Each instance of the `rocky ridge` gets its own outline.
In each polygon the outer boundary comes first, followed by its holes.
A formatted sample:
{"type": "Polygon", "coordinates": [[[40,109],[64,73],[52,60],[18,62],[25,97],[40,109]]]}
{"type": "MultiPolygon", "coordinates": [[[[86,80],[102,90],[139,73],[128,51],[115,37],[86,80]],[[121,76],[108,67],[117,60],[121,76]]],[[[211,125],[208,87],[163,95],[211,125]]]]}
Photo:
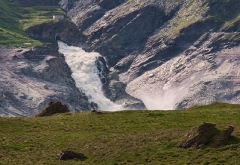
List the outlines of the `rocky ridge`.
{"type": "MultiPolygon", "coordinates": [[[[100,53],[106,58],[107,64],[110,68],[109,75],[115,75],[110,77],[110,82],[120,83],[125,84],[120,87],[122,88],[126,87],[127,93],[144,101],[145,105],[150,109],[180,109],[195,105],[207,104],[216,101],[223,101],[233,103],[239,103],[239,75],[238,71],[239,66],[240,20],[240,14],[239,12],[240,2],[236,0],[225,1],[213,0],[209,1],[203,0],[183,0],[177,1],[155,0],[141,1],[137,0],[113,1],[116,3],[108,3],[108,0],[90,0],[86,1],[64,0],[60,0],[60,4],[67,14],[85,36],[85,49],[90,51],[94,50],[100,53]]],[[[108,98],[114,97],[106,91],[108,98]]],[[[117,89],[119,87],[112,86],[107,88],[117,89]]]]}

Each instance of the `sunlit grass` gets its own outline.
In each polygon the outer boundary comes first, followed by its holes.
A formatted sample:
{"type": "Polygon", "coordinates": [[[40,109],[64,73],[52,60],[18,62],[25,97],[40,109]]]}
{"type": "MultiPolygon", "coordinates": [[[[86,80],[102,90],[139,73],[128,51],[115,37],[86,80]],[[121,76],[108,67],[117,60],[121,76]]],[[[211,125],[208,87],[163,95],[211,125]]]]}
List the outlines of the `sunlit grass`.
{"type": "Polygon", "coordinates": [[[0,43],[1,45],[5,45],[9,47],[18,47],[23,46],[30,47],[39,46],[43,44],[42,42],[35,40],[32,39],[28,37],[24,30],[29,27],[34,25],[43,23],[44,22],[52,20],[52,15],[55,13],[64,13],[59,6],[42,6],[24,7],[17,1],[11,2],[8,0],[0,0],[0,43]]]}
{"type": "Polygon", "coordinates": [[[79,164],[80,162],[75,160],[62,162],[54,159],[56,155],[61,149],[68,148],[84,153],[88,158],[80,164],[183,164],[234,164],[239,161],[240,147],[239,139],[240,135],[240,106],[218,103],[208,106],[197,107],[179,111],[126,111],[109,113],[97,114],[89,112],[77,113],[70,115],[57,115],[49,117],[39,118],[32,117],[18,118],[0,118],[1,129],[0,134],[0,152],[1,164],[79,164]],[[222,129],[229,125],[233,125],[235,128],[229,144],[218,148],[213,148],[208,146],[198,149],[188,150],[180,148],[176,145],[186,133],[190,129],[201,124],[203,122],[211,122],[216,123],[218,129],[222,129]]]}

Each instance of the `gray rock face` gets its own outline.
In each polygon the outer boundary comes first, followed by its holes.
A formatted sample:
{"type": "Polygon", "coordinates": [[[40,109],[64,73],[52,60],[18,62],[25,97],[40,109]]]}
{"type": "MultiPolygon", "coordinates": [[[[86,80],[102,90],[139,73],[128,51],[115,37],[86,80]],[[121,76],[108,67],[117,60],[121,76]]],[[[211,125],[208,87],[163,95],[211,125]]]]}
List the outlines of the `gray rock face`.
{"type": "Polygon", "coordinates": [[[38,40],[48,42],[55,42],[56,39],[58,39],[68,44],[72,45],[76,45],[80,44],[85,40],[85,36],[83,34],[79,33],[79,31],[76,25],[72,22],[67,19],[63,20],[57,21],[51,21],[40,24],[33,26],[30,27],[25,30],[28,35],[32,38],[38,40]]]}
{"type": "Polygon", "coordinates": [[[27,6],[57,6],[57,4],[58,4],[60,0],[34,0],[36,1],[28,0],[18,0],[22,5],[27,6]]]}
{"type": "Polygon", "coordinates": [[[1,69],[0,84],[1,88],[0,95],[0,116],[27,116],[36,114],[52,101],[60,101],[68,106],[71,111],[78,111],[91,109],[87,97],[75,87],[75,83],[71,76],[71,71],[65,62],[63,55],[59,54],[57,51],[57,45],[51,45],[44,47],[37,47],[32,50],[22,49],[7,49],[3,47],[0,48],[0,71],[1,69]]]}
{"type": "Polygon", "coordinates": [[[142,1],[138,0],[118,1],[113,1],[115,5],[110,4],[105,1],[90,0],[70,1],[63,0],[59,3],[67,12],[68,15],[85,36],[86,49],[90,51],[94,50],[102,54],[107,59],[107,64],[110,68],[109,76],[111,81],[106,89],[106,94],[110,89],[114,94],[107,94],[111,98],[122,92],[118,91],[119,87],[126,88],[126,92],[132,96],[137,98],[143,100],[148,109],[180,109],[195,105],[207,104],[216,101],[223,101],[233,103],[240,103],[238,70],[239,66],[239,55],[240,45],[239,29],[240,25],[239,12],[240,2],[236,1],[219,1],[215,0],[207,1],[196,1],[154,0],[142,1]]]}
{"type": "Polygon", "coordinates": [[[99,71],[99,76],[103,85],[102,86],[105,96],[106,96],[112,101],[118,104],[123,106],[126,109],[146,109],[146,108],[142,101],[138,99],[133,97],[127,93],[126,94],[125,87],[126,89],[126,84],[125,84],[120,81],[119,82],[119,78],[118,74],[109,71],[104,58],[103,57],[99,57],[96,61],[97,68],[99,71]]]}

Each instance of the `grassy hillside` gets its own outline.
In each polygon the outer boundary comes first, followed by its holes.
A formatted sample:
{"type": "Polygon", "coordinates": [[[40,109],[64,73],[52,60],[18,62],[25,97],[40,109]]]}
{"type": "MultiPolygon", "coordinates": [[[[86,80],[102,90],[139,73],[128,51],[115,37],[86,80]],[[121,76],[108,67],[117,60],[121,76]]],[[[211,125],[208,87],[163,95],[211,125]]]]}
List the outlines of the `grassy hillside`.
{"type": "Polygon", "coordinates": [[[51,20],[52,18],[52,14],[55,13],[63,13],[60,8],[61,7],[55,6],[40,6],[24,7],[17,2],[18,1],[11,2],[8,0],[0,0],[0,45],[4,45],[13,47],[22,46],[34,46],[41,45],[42,43],[38,41],[32,39],[28,37],[24,31],[27,27],[47,21],[51,20]]]}
{"type": "Polygon", "coordinates": [[[49,117],[39,118],[32,117],[20,118],[0,118],[1,131],[0,132],[0,164],[22,164],[26,165],[39,164],[57,164],[61,165],[70,164],[100,164],[104,165],[109,164],[207,164],[238,164],[240,151],[240,106],[218,103],[209,106],[195,107],[187,110],[177,111],[128,111],[109,113],[97,114],[89,112],[77,113],[70,115],[57,115],[49,117]],[[190,128],[200,125],[203,121],[208,122],[213,122],[217,124],[217,128],[222,129],[229,125],[233,125],[235,129],[228,145],[217,148],[213,148],[208,146],[198,149],[190,149],[190,150],[179,148],[176,145],[190,128]],[[55,160],[56,155],[64,148],[70,148],[76,151],[84,153],[88,158],[81,162],[76,160],[64,161],[55,160]]]}

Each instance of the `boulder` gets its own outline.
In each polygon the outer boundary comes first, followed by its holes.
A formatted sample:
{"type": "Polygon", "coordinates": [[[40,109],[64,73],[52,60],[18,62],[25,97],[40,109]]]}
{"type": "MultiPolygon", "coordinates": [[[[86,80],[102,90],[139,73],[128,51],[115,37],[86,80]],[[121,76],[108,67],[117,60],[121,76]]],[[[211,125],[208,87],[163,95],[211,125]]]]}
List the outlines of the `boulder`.
{"type": "Polygon", "coordinates": [[[48,106],[46,108],[36,115],[36,117],[39,117],[50,116],[57,113],[65,113],[70,112],[67,106],[62,104],[61,102],[50,102],[48,106]]]}
{"type": "Polygon", "coordinates": [[[204,123],[199,126],[194,128],[188,132],[178,146],[182,148],[198,148],[207,144],[209,144],[213,147],[218,147],[227,144],[229,139],[231,135],[234,130],[234,128],[233,126],[229,126],[223,130],[222,131],[215,128],[216,124],[210,123],[204,123]]]}
{"type": "Polygon", "coordinates": [[[204,123],[199,126],[194,128],[186,134],[186,135],[181,142],[180,141],[179,147],[186,148],[197,148],[208,143],[213,136],[216,135],[217,129],[215,128],[216,124],[210,123],[204,123]]]}
{"type": "Polygon", "coordinates": [[[221,132],[216,141],[215,144],[216,147],[223,145],[226,145],[227,144],[229,139],[231,135],[234,130],[234,127],[233,126],[229,126],[227,127],[221,132]]]}
{"type": "Polygon", "coordinates": [[[92,113],[97,114],[102,114],[104,113],[98,110],[91,110],[92,113]]]}
{"type": "Polygon", "coordinates": [[[65,149],[63,150],[62,150],[60,154],[57,154],[57,159],[60,160],[65,160],[74,159],[83,160],[87,158],[85,157],[84,154],[69,150],[70,149],[65,149]]]}

